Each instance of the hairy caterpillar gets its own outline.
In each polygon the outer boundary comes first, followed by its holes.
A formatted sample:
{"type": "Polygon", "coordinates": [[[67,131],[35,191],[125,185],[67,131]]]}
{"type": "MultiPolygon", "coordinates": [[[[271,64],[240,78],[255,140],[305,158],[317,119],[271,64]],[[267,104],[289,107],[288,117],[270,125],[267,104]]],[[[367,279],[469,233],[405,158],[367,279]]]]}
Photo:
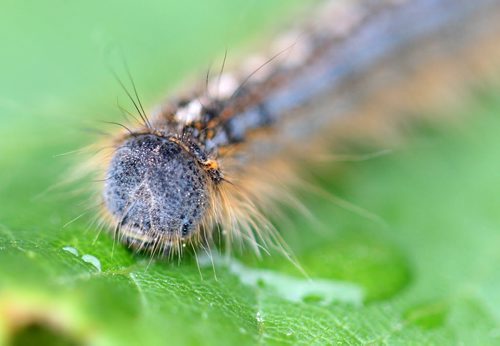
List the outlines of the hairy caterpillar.
{"type": "Polygon", "coordinates": [[[136,109],[135,121],[118,134],[90,162],[90,166],[104,178],[98,196],[103,201],[102,216],[119,240],[135,250],[170,256],[180,254],[184,247],[194,248],[212,244],[215,234],[222,234],[227,248],[245,243],[257,252],[262,248],[285,248],[280,235],[262,213],[274,207],[276,201],[299,205],[289,188],[301,183],[297,173],[301,164],[312,160],[311,152],[325,151],[337,134],[389,127],[398,119],[389,117],[412,103],[417,107],[434,100],[445,90],[462,81],[466,69],[483,74],[493,65],[498,55],[495,38],[500,31],[500,4],[493,0],[417,0],[411,1],[378,0],[374,1],[326,1],[300,26],[292,29],[273,42],[264,54],[252,57],[230,72],[222,72],[191,91],[187,96],[161,105],[151,115],[145,112],[134,86],[129,95],[136,109]]]}

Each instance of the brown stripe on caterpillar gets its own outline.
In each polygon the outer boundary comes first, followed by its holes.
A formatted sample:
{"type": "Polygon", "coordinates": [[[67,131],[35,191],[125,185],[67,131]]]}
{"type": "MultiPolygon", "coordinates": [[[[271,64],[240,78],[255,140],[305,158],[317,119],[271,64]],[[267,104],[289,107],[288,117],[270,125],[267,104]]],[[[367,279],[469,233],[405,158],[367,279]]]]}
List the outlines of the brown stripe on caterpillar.
{"type": "MultiPolygon", "coordinates": [[[[290,49],[288,58],[281,39],[280,48],[276,54],[270,53],[265,65],[254,73],[236,72],[212,79],[215,87],[191,93],[192,97],[164,105],[151,117],[128,133],[119,134],[113,142],[115,149],[94,161],[106,177],[103,193],[106,206],[102,212],[122,241],[135,249],[164,254],[180,254],[184,246],[210,246],[214,228],[219,227],[226,239],[227,247],[240,243],[247,243],[257,252],[262,248],[277,248],[288,254],[280,236],[261,211],[273,210],[276,200],[300,207],[291,190],[302,184],[298,172],[302,162],[311,161],[311,152],[323,152],[334,140],[332,133],[341,136],[349,126],[359,132],[374,118],[376,127],[392,127],[389,115],[409,104],[407,91],[417,89],[430,70],[438,72],[432,84],[447,88],[454,79],[442,72],[451,69],[456,72],[473,61],[484,48],[495,57],[499,50],[491,43],[499,32],[500,5],[491,0],[480,0],[472,4],[465,0],[417,0],[412,2],[404,1],[329,2],[303,28],[304,33],[290,49]],[[461,57],[450,64],[445,63],[454,56],[461,57]]],[[[433,95],[421,92],[411,95],[426,104],[433,95]]]]}

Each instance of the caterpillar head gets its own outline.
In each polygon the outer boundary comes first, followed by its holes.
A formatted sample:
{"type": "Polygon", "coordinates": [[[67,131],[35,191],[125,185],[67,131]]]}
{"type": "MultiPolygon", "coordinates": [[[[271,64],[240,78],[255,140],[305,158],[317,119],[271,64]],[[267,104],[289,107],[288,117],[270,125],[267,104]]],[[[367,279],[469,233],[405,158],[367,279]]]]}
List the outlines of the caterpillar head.
{"type": "Polygon", "coordinates": [[[128,137],[116,150],[108,168],[103,195],[107,209],[116,222],[116,232],[132,248],[167,252],[198,232],[203,222],[210,204],[210,190],[211,179],[199,161],[180,143],[169,138],[151,134],[142,134],[128,137]]]}

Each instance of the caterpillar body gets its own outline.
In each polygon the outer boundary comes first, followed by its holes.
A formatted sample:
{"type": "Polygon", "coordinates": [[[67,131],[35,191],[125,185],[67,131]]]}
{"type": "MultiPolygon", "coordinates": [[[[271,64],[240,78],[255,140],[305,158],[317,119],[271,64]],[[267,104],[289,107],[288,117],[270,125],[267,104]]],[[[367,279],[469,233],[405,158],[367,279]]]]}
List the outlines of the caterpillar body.
{"type": "Polygon", "coordinates": [[[119,240],[135,250],[170,256],[182,253],[184,247],[210,246],[216,234],[222,234],[227,248],[246,244],[257,252],[263,248],[286,248],[279,234],[263,214],[274,207],[276,201],[299,205],[290,188],[300,183],[297,172],[303,162],[310,162],[314,152],[325,150],[336,135],[343,131],[362,132],[370,128],[390,127],[396,110],[429,102],[462,79],[465,65],[482,73],[498,58],[495,37],[500,31],[500,4],[493,0],[416,0],[412,1],[375,0],[371,1],[326,1],[302,23],[272,42],[264,54],[253,56],[231,71],[218,74],[180,99],[162,104],[150,114],[146,113],[137,97],[134,102],[139,120],[110,140],[109,150],[103,150],[92,160],[94,169],[104,177],[98,197],[103,201],[102,216],[119,240]]]}

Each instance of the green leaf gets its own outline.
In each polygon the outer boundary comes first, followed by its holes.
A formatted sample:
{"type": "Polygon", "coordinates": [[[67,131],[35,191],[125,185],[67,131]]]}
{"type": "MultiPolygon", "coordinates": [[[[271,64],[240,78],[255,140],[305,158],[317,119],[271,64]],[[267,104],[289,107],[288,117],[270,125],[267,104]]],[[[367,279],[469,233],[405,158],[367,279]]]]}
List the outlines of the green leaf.
{"type": "Polygon", "coordinates": [[[97,140],[80,129],[87,127],[104,128],[96,120],[120,119],[115,100],[121,92],[105,66],[122,67],[116,52],[123,50],[146,104],[153,104],[164,96],[164,90],[194,70],[202,80],[206,66],[229,46],[229,65],[238,62],[232,53],[238,42],[262,31],[259,26],[271,27],[290,2],[253,2],[243,9],[240,3],[226,0],[173,2],[58,2],[54,0],[35,3],[7,2],[0,6],[0,38],[2,42],[0,107],[0,343],[35,344],[155,345],[160,344],[348,344],[498,344],[500,340],[500,250],[500,165],[499,160],[500,100],[494,90],[478,93],[465,102],[457,117],[466,118],[464,123],[437,130],[433,126],[416,128],[405,136],[405,144],[387,156],[356,163],[340,164],[318,174],[321,188],[379,217],[380,223],[308,193],[300,196],[319,222],[314,223],[292,211],[277,225],[311,280],[307,279],[288,261],[277,253],[257,261],[249,252],[228,260],[201,254],[200,269],[192,257],[176,264],[131,254],[104,232],[97,237],[97,227],[89,223],[94,216],[92,209],[86,213],[85,197],[78,192],[90,188],[82,183],[72,191],[47,188],[60,181],[79,155],[56,156],[97,140]]]}

